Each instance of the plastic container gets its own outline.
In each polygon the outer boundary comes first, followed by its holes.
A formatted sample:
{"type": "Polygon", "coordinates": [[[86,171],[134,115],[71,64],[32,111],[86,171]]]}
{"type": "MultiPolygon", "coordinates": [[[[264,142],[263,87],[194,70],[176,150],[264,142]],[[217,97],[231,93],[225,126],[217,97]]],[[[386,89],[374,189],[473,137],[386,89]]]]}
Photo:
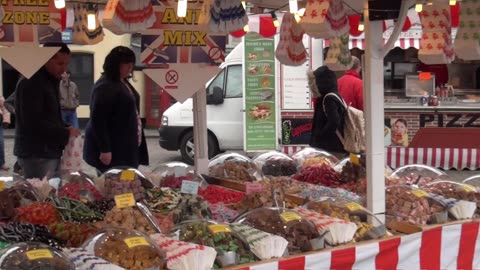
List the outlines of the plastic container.
{"type": "Polygon", "coordinates": [[[201,176],[196,175],[193,167],[181,162],[169,162],[160,165],[153,170],[151,174],[152,181],[155,186],[174,188],[181,188],[182,181],[185,180],[199,182],[202,186],[206,186],[207,184],[201,176]]]}
{"type": "Polygon", "coordinates": [[[34,270],[38,269],[45,270],[75,270],[75,266],[68,258],[65,254],[42,243],[30,242],[25,243],[20,243],[9,246],[1,251],[0,260],[0,269],[10,270],[34,270]]]}
{"type": "Polygon", "coordinates": [[[245,156],[235,153],[225,153],[217,156],[210,161],[209,166],[209,176],[214,177],[225,179],[234,180],[242,182],[251,182],[261,180],[263,179],[263,175],[260,170],[255,164],[252,160],[245,156]]]}
{"type": "Polygon", "coordinates": [[[323,198],[308,203],[303,207],[308,209],[331,217],[343,219],[343,220],[355,223],[358,227],[357,231],[354,238],[356,242],[360,241],[374,239],[378,239],[384,237],[387,232],[384,224],[374,215],[368,210],[358,203],[341,198],[323,198]]]}
{"type": "Polygon", "coordinates": [[[408,165],[398,168],[391,174],[389,178],[395,181],[396,184],[403,185],[414,185],[423,186],[435,180],[442,179],[447,179],[450,177],[442,171],[430,166],[419,164],[414,164],[412,165],[408,165]]]}
{"type": "Polygon", "coordinates": [[[302,218],[299,214],[292,210],[283,208],[257,208],[246,213],[237,218],[235,222],[246,225],[265,232],[283,237],[289,242],[288,251],[290,255],[298,253],[311,251],[320,249],[324,247],[324,241],[320,236],[315,226],[310,222],[302,218]]]}
{"type": "Polygon", "coordinates": [[[325,151],[316,148],[306,147],[292,156],[293,160],[297,163],[298,166],[302,168],[310,165],[317,164],[326,164],[333,167],[340,161],[336,157],[329,153],[325,151]]]}
{"type": "Polygon", "coordinates": [[[386,187],[386,209],[387,223],[391,221],[405,222],[413,225],[417,225],[421,226],[429,224],[440,224],[446,222],[448,219],[448,213],[446,208],[443,204],[432,198],[429,195],[426,191],[407,185],[398,185],[394,186],[386,187]]]}
{"type": "Polygon", "coordinates": [[[461,183],[450,181],[445,181],[436,181],[428,184],[423,188],[427,191],[436,194],[441,195],[447,198],[453,198],[461,200],[469,201],[477,203],[477,212],[479,211],[480,205],[480,191],[474,186],[465,183],[461,183]]]}
{"type": "Polygon", "coordinates": [[[228,225],[224,224],[219,224],[215,222],[207,220],[195,220],[183,222],[175,226],[170,233],[172,237],[181,241],[213,247],[217,252],[216,264],[220,267],[226,267],[232,265],[237,265],[241,263],[255,262],[255,258],[254,254],[250,252],[247,246],[236,236],[228,225]]]}
{"type": "Polygon", "coordinates": [[[145,197],[144,193],[145,189],[153,188],[153,185],[151,181],[137,169],[129,168],[114,168],[104,173],[104,174],[100,177],[104,179],[104,195],[106,199],[114,199],[115,196],[129,193],[133,193],[135,198],[137,201],[142,199],[145,197]]]}
{"type": "Polygon", "coordinates": [[[257,167],[262,169],[262,173],[266,176],[291,176],[297,172],[296,164],[294,160],[287,155],[283,153],[276,151],[271,151],[259,155],[253,159],[253,161],[257,167]]]}
{"type": "Polygon", "coordinates": [[[472,176],[462,181],[462,183],[467,184],[474,186],[478,188],[480,188],[480,175],[475,175],[473,176],[472,176]]]}
{"type": "Polygon", "coordinates": [[[82,172],[72,172],[64,175],[60,180],[59,187],[56,194],[60,197],[66,197],[81,201],[85,203],[90,202],[99,201],[103,199],[103,196],[100,191],[96,188],[94,183],[92,179],[86,174],[82,172]]]}
{"type": "Polygon", "coordinates": [[[165,269],[164,265],[165,261],[165,255],[149,237],[137,231],[117,228],[107,228],[95,234],[91,239],[86,241],[83,247],[88,251],[109,262],[127,269],[132,269],[134,265],[136,269],[145,269],[150,270],[165,269]]]}

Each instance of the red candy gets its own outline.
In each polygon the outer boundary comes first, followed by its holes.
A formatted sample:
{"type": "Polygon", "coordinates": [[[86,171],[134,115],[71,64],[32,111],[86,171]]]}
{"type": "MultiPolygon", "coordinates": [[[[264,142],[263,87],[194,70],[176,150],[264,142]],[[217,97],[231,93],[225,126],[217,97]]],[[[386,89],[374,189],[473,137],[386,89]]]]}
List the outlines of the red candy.
{"type": "Polygon", "coordinates": [[[216,186],[212,185],[209,185],[206,189],[198,191],[198,195],[202,196],[203,198],[211,204],[221,203],[227,204],[236,203],[243,199],[243,193],[235,191],[230,190],[216,186]]]}
{"type": "Polygon", "coordinates": [[[77,183],[68,183],[63,186],[60,189],[58,193],[60,198],[61,197],[66,197],[71,198],[76,200],[80,200],[79,194],[82,189],[84,188],[90,191],[93,194],[95,201],[99,201],[103,198],[101,193],[94,187],[90,184],[85,183],[84,187],[81,184],[77,183]]]}
{"type": "Polygon", "coordinates": [[[35,202],[27,206],[16,208],[16,212],[15,221],[23,223],[28,223],[40,225],[45,225],[47,226],[51,224],[60,222],[61,218],[58,211],[52,204],[44,202],[35,202]]]}
{"type": "Polygon", "coordinates": [[[311,165],[302,170],[302,171],[294,176],[294,180],[295,179],[299,181],[313,184],[317,184],[329,187],[337,187],[341,184],[339,175],[334,169],[329,166],[325,164],[314,164],[316,165],[311,165]]]}
{"type": "Polygon", "coordinates": [[[163,181],[161,185],[162,187],[177,188],[181,188],[182,181],[187,180],[192,180],[192,177],[190,176],[183,176],[175,177],[175,175],[169,175],[165,177],[164,177],[163,181]]]}

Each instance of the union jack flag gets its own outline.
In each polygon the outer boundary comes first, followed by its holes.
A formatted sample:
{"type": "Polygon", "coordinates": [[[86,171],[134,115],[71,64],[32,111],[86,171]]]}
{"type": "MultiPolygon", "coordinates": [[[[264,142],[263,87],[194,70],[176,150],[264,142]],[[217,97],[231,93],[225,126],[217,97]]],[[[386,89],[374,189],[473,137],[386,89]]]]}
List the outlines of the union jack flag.
{"type": "MultiPolygon", "coordinates": [[[[171,16],[173,10],[176,18],[177,1],[165,0],[157,0],[152,2],[157,20],[155,24],[149,29],[142,33],[141,43],[142,51],[140,56],[143,63],[151,66],[172,63],[201,63],[218,64],[224,61],[225,55],[225,48],[227,40],[227,35],[211,35],[206,33],[195,23],[198,19],[193,16],[194,23],[172,24],[162,23],[163,18],[168,8],[171,16]],[[171,45],[171,40],[166,42],[169,37],[176,40],[181,39],[184,43],[192,42],[191,46],[187,46],[171,45]],[[175,31],[188,31],[188,33],[184,32],[180,35],[173,36],[175,31]],[[198,41],[197,45],[194,41],[198,41]]],[[[200,9],[202,4],[188,3],[188,8],[192,11],[196,9],[200,9]]],[[[199,13],[192,12],[195,15],[199,13]]]]}
{"type": "Polygon", "coordinates": [[[0,45],[5,46],[11,46],[20,43],[32,43],[36,44],[54,40],[57,41],[61,41],[61,33],[65,25],[66,16],[65,9],[55,9],[54,0],[48,0],[48,6],[15,6],[13,0],[3,6],[5,13],[0,30],[0,45]],[[40,19],[40,13],[44,13],[49,12],[48,18],[49,24],[43,24],[33,23],[40,19]],[[22,23],[22,20],[30,21],[32,23],[22,23]]]}

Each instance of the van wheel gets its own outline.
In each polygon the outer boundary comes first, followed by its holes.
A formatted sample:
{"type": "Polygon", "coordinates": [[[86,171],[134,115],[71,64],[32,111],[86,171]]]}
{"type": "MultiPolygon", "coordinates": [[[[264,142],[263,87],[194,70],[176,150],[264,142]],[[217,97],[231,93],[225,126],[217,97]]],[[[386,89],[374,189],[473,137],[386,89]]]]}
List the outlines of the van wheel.
{"type": "MultiPolygon", "coordinates": [[[[194,144],[193,131],[189,131],[189,132],[185,134],[182,138],[180,142],[180,150],[183,161],[188,164],[193,165],[194,163],[194,144]]],[[[213,136],[214,135],[208,134],[208,155],[209,159],[213,157],[219,153],[219,148],[218,144],[213,136]]]]}

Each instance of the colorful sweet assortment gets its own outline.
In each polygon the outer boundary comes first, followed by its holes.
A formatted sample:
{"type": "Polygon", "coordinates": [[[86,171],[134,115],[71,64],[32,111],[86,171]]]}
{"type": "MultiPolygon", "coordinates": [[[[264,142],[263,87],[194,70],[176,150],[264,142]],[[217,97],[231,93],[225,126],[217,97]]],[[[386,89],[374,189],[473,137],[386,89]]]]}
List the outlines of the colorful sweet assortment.
{"type": "Polygon", "coordinates": [[[54,264],[55,269],[192,269],[197,266],[203,269],[214,269],[264,260],[363,241],[390,237],[387,228],[397,232],[398,224],[421,227],[456,220],[468,220],[479,215],[480,193],[474,186],[444,180],[449,177],[437,169],[424,166],[406,166],[386,175],[386,225],[364,208],[367,186],[365,156],[353,155],[340,161],[326,152],[314,149],[305,149],[291,157],[285,154],[273,151],[258,155],[253,159],[237,154],[226,154],[218,156],[210,162],[209,175],[197,176],[191,166],[178,162],[163,164],[148,173],[126,168],[110,170],[100,177],[90,178],[83,173],[72,173],[55,186],[45,179],[19,180],[6,184],[0,192],[0,253],[21,244],[25,254],[0,257],[0,267],[18,265],[16,269],[32,269],[32,263],[27,259],[33,252],[48,264],[54,264]],[[37,252],[38,244],[46,247],[37,252]]]}

